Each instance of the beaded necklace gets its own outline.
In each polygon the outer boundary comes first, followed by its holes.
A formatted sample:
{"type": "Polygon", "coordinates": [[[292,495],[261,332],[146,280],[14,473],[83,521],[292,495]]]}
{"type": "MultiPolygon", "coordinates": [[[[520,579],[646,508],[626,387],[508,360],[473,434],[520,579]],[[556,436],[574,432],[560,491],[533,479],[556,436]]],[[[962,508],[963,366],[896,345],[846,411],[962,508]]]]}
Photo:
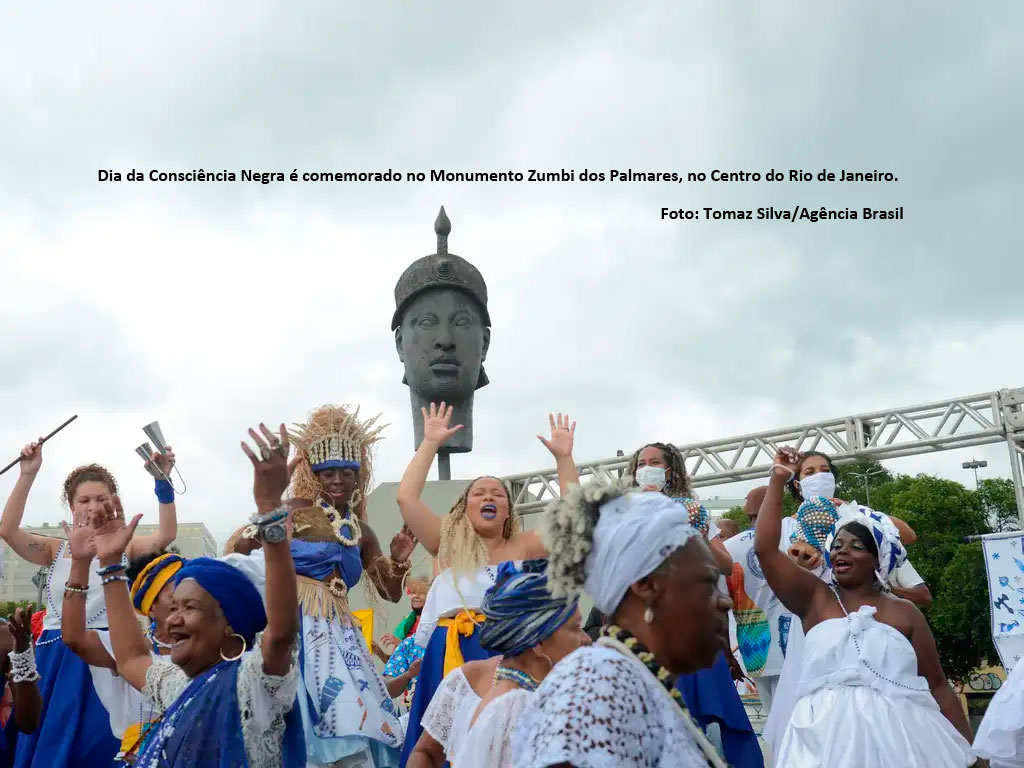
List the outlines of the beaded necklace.
{"type": "Polygon", "coordinates": [[[321,498],[318,503],[324,511],[338,541],[346,547],[353,547],[358,545],[361,537],[361,529],[358,521],[353,511],[346,517],[341,515],[335,507],[321,498]],[[348,527],[352,534],[351,538],[341,533],[343,527],[348,527]]]}
{"type": "Polygon", "coordinates": [[[540,683],[532,675],[517,669],[509,667],[498,666],[495,671],[492,687],[497,684],[499,680],[505,680],[513,683],[525,690],[531,692],[535,691],[540,683]]]}
{"type": "Polygon", "coordinates": [[[601,636],[610,639],[618,646],[626,650],[638,660],[658,681],[681,710],[687,729],[700,748],[710,766],[721,766],[725,765],[686,706],[682,695],[674,684],[674,677],[669,670],[657,663],[652,653],[630,633],[623,628],[613,625],[605,625],[601,630],[601,636]]]}
{"type": "MultiPolygon", "coordinates": [[[[918,687],[910,686],[892,679],[883,675],[874,669],[863,656],[856,634],[851,629],[850,636],[854,643],[859,659],[864,666],[877,677],[895,686],[912,691],[923,692],[930,690],[928,686],[918,687]]],[[[852,625],[852,619],[845,606],[835,585],[829,585],[835,595],[840,606],[849,623],[852,625]]]]}

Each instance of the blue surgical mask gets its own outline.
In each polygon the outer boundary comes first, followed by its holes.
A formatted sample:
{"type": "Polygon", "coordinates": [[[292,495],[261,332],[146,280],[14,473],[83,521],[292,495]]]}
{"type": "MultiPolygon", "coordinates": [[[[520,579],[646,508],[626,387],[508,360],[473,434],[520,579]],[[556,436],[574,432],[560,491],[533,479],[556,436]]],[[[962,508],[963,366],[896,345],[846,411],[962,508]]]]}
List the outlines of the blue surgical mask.
{"type": "Polygon", "coordinates": [[[638,468],[634,476],[637,483],[641,488],[648,486],[655,486],[659,491],[663,489],[666,484],[666,469],[662,467],[648,466],[638,468]]]}

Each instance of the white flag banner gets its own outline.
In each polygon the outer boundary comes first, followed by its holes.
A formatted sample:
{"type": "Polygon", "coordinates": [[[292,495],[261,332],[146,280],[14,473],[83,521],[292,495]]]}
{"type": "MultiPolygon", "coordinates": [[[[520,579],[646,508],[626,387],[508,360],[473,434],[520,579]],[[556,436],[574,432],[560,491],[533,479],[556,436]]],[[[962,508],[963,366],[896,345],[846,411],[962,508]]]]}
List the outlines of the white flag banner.
{"type": "Polygon", "coordinates": [[[1024,532],[1016,532],[1009,534],[999,534],[982,539],[990,596],[990,608],[992,637],[1003,666],[1009,672],[1024,656],[1024,532]]]}

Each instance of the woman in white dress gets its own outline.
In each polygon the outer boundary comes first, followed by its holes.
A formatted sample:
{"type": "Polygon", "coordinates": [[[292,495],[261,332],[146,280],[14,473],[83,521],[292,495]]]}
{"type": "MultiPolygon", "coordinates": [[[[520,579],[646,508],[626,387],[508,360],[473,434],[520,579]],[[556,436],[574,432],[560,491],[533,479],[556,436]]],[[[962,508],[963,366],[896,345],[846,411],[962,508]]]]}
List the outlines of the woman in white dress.
{"type": "MultiPolygon", "coordinates": [[[[404,521],[414,536],[431,555],[439,559],[442,571],[433,582],[422,612],[415,643],[426,650],[411,707],[401,763],[404,767],[421,734],[421,720],[443,678],[467,661],[482,660],[492,655],[479,646],[479,626],[485,619],[479,609],[485,592],[495,581],[498,563],[543,557],[547,552],[536,531],[522,531],[511,494],[500,479],[485,475],[470,482],[452,509],[444,516],[435,515],[420,498],[436,453],[462,426],[449,427],[453,409],[443,403],[421,410],[424,421],[423,438],[399,485],[397,500],[404,521]]],[[[571,455],[575,426],[566,415],[550,416],[551,440],[539,439],[555,457],[561,493],[580,480],[571,455]]]]}
{"type": "Polygon", "coordinates": [[[619,486],[596,484],[573,489],[549,511],[547,539],[550,547],[548,578],[554,596],[576,596],[582,589],[592,597],[599,611],[610,618],[596,643],[566,656],[546,677],[523,712],[512,739],[513,763],[518,768],[692,768],[709,765],[722,768],[726,765],[687,710],[681,694],[672,684],[678,676],[711,665],[726,640],[731,601],[718,590],[719,571],[708,545],[689,521],[687,509],[660,493],[629,493],[619,486]]]}
{"type": "Polygon", "coordinates": [[[486,620],[481,631],[481,644],[485,649],[502,654],[502,660],[495,672],[492,685],[472,714],[468,734],[450,760],[454,766],[487,766],[491,768],[512,768],[511,737],[520,716],[541,682],[564,657],[590,642],[582,629],[577,599],[554,598],[548,590],[545,560],[531,560],[518,567],[512,563],[503,563],[499,568],[496,585],[486,592],[482,606],[486,620]]]}
{"type": "Polygon", "coordinates": [[[1024,662],[1018,661],[1003,684],[993,697],[989,704],[975,739],[973,747],[978,756],[989,760],[990,768],[1021,768],[1024,764],[1024,662]]]}
{"type": "Polygon", "coordinates": [[[866,514],[851,504],[835,524],[823,547],[832,574],[828,583],[794,563],[779,550],[783,490],[802,459],[789,447],[779,450],[756,525],[755,551],[766,580],[783,604],[801,620],[805,635],[798,699],[775,754],[775,764],[789,768],[874,766],[880,768],[926,765],[932,768],[963,768],[976,762],[970,747],[971,732],[963,712],[942,670],[932,634],[922,613],[911,602],[891,596],[883,589],[888,575],[907,557],[895,526],[883,514],[866,514]]]}
{"type": "Polygon", "coordinates": [[[258,510],[252,521],[262,542],[266,572],[266,604],[255,584],[240,570],[210,557],[192,559],[173,575],[174,587],[168,630],[172,643],[169,659],[155,657],[137,619],[120,563],[126,544],[139,521],[139,515],[126,527],[119,500],[105,513],[93,517],[97,557],[108,572],[103,581],[110,622],[110,633],[118,673],[152,702],[161,715],[136,762],[137,768],[223,768],[234,765],[249,768],[301,768],[306,765],[306,752],[296,700],[299,682],[298,653],[299,616],[297,586],[285,524],[288,512],[281,499],[288,482],[288,437],[283,423],[277,436],[260,424],[263,435],[249,431],[259,450],[259,458],[246,443],[242,444],[254,467],[254,498],[258,510]]]}
{"type": "MultiPolygon", "coordinates": [[[[49,569],[46,584],[46,612],[43,619],[43,631],[36,644],[39,684],[44,704],[42,725],[35,733],[19,737],[15,752],[14,768],[42,768],[111,765],[120,745],[110,729],[108,713],[96,693],[90,670],[63,642],[61,631],[62,594],[69,579],[72,563],[68,542],[26,531],[21,526],[27,500],[43,461],[41,439],[22,448],[20,475],[5,506],[0,527],[0,536],[20,558],[49,569]]],[[[64,482],[62,498],[70,509],[72,526],[82,526],[118,493],[118,484],[110,472],[98,464],[89,464],[73,469],[64,482]]],[[[127,545],[127,559],[167,547],[176,536],[176,509],[173,489],[167,480],[157,479],[154,486],[159,506],[159,528],[152,534],[135,536],[127,545]]],[[[87,629],[106,630],[107,618],[99,575],[93,570],[83,584],[87,629]]],[[[154,454],[153,463],[168,476],[174,464],[174,453],[169,451],[166,455],[154,454]]]]}

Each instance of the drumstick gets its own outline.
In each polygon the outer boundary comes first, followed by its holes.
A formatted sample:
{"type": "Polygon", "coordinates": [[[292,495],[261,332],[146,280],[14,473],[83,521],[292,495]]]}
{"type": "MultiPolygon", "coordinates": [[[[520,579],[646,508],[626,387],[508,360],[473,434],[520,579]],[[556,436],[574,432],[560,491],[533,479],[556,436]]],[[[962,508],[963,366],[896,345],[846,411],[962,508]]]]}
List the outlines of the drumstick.
{"type": "MultiPolygon", "coordinates": [[[[39,445],[41,445],[63,429],[73,421],[78,418],[76,414],[71,417],[39,441],[39,445]]],[[[21,456],[19,456],[2,469],[0,469],[0,476],[20,462],[21,456]]]]}

